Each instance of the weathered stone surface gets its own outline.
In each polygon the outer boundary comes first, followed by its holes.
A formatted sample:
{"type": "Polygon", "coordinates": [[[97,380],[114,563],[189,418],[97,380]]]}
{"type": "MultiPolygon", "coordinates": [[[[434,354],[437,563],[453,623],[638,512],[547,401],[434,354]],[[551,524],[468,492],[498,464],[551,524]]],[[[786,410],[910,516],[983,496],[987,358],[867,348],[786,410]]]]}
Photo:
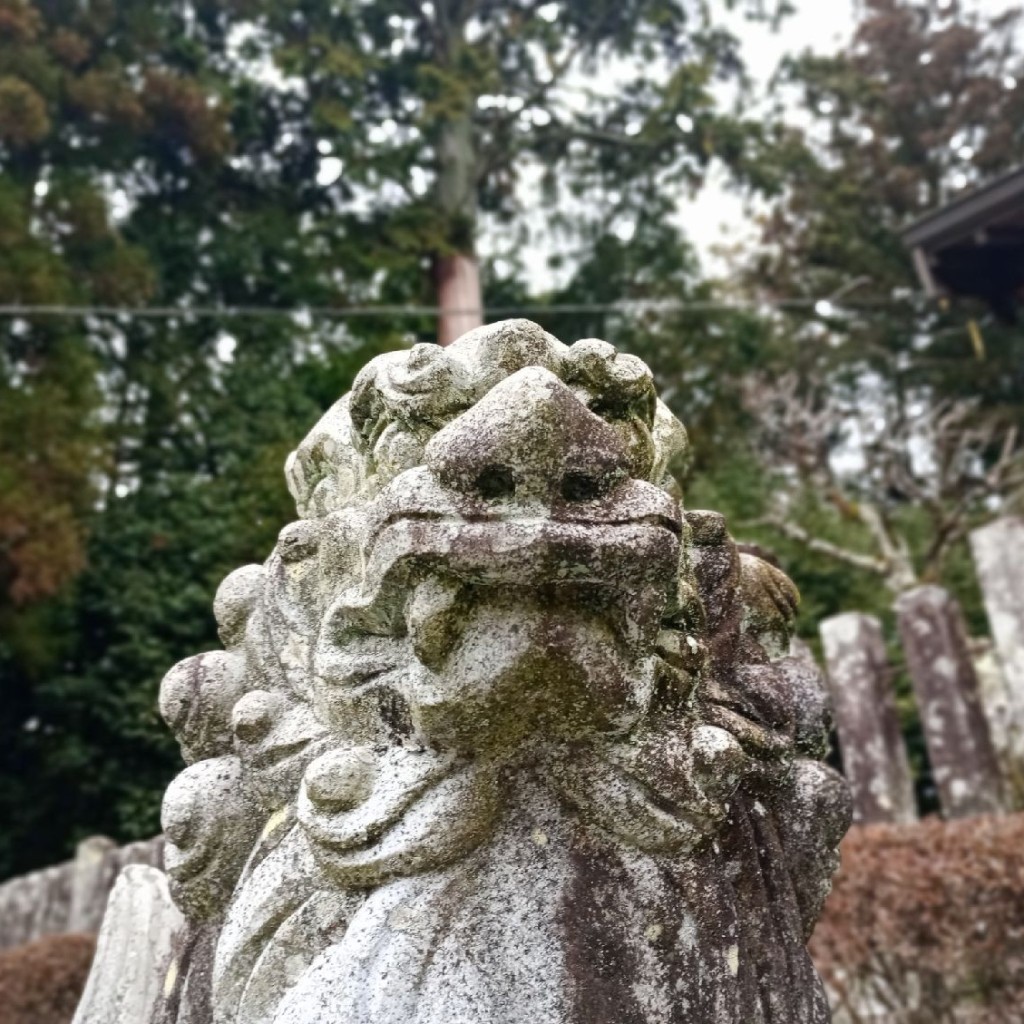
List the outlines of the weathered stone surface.
{"type": "Polygon", "coordinates": [[[45,869],[7,881],[0,888],[0,949],[18,946],[44,936],[74,930],[71,925],[75,876],[75,863],[71,862],[45,869]]]}
{"type": "Polygon", "coordinates": [[[799,637],[793,636],[790,642],[789,653],[791,657],[810,666],[817,670],[818,664],[813,651],[808,643],[799,637]]]}
{"type": "Polygon", "coordinates": [[[854,818],[859,823],[908,822],[916,818],[916,808],[911,774],[890,682],[890,675],[880,623],[876,618],[860,613],[845,613],[822,621],[820,628],[845,775],[853,794],[854,818]]]}
{"type": "Polygon", "coordinates": [[[127,866],[119,875],[110,897],[98,939],[95,958],[73,1024],[142,1024],[155,1018],[175,982],[174,948],[185,928],[185,921],[171,900],[165,875],[156,868],[135,864],[127,866]]]}
{"type": "Polygon", "coordinates": [[[1008,807],[1013,810],[1024,810],[1024,724],[1016,719],[1009,694],[1004,672],[993,642],[989,637],[970,637],[969,642],[974,670],[978,683],[979,698],[1002,775],[1008,807]]]}
{"type": "Polygon", "coordinates": [[[45,907],[49,901],[47,886],[52,877],[41,872],[37,872],[13,879],[0,886],[0,948],[10,948],[24,944],[39,936],[35,929],[40,907],[45,907]]]}
{"type": "Polygon", "coordinates": [[[214,605],[225,651],[192,657],[167,674],[160,701],[189,765],[167,791],[163,812],[171,893],[190,921],[158,1022],[211,1024],[823,1024],[829,1011],[804,946],[827,891],[851,808],[844,782],[823,763],[828,698],[813,665],[787,655],[797,593],[783,573],[733,544],[721,515],[681,511],[673,468],[686,446],[685,431],[658,399],[647,366],[595,339],[567,347],[527,321],[509,321],[472,332],[445,350],[428,344],[376,358],[289,458],[286,473],[301,519],[284,529],[267,563],[238,570],[223,582],[214,605]]]}
{"type": "Polygon", "coordinates": [[[36,908],[30,932],[35,936],[51,935],[68,931],[72,891],[72,877],[63,865],[42,870],[39,880],[42,896],[36,908]]]}
{"type": "Polygon", "coordinates": [[[1024,520],[1019,517],[1004,517],[971,532],[970,542],[1001,673],[1001,679],[987,665],[983,670],[988,684],[983,690],[987,714],[1005,727],[1005,748],[1013,775],[1017,778],[1024,773],[1024,520]]]}
{"type": "Polygon", "coordinates": [[[107,900],[115,882],[119,867],[115,862],[117,845],[107,837],[95,836],[81,841],[77,846],[74,860],[69,930],[77,932],[96,933],[99,929],[106,907],[107,900]]]}
{"type": "Polygon", "coordinates": [[[921,586],[901,595],[896,604],[901,638],[918,705],[934,779],[945,817],[957,817],[996,812],[1003,808],[1002,780],[979,697],[979,691],[959,603],[945,590],[936,586],[921,586]]]}
{"type": "Polygon", "coordinates": [[[1004,517],[971,532],[970,541],[991,629],[1017,711],[1024,719],[1024,520],[1019,517],[1004,517]]]}
{"type": "Polygon", "coordinates": [[[0,886],[0,949],[16,946],[47,935],[65,933],[94,933],[99,930],[109,894],[123,866],[136,863],[162,868],[164,841],[161,837],[117,847],[113,841],[104,837],[91,837],[78,844],[74,860],[9,880],[0,886]]]}

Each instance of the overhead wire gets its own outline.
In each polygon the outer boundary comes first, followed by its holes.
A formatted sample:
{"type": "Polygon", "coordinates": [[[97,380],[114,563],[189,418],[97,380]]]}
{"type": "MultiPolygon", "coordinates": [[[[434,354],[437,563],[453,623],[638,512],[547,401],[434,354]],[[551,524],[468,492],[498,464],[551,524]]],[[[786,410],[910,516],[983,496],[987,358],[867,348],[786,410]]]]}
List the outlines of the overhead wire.
{"type": "Polygon", "coordinates": [[[434,305],[402,305],[300,306],[284,307],[251,305],[203,306],[140,306],[0,303],[0,318],[22,318],[40,316],[76,317],[119,317],[143,319],[204,318],[260,318],[301,317],[340,319],[374,317],[461,315],[511,316],[517,314],[546,314],[680,312],[731,312],[810,309],[821,313],[826,302],[831,313],[862,308],[893,308],[911,305],[919,296],[915,294],[902,299],[861,300],[838,303],[832,298],[805,298],[689,301],[675,300],[623,300],[619,302],[487,305],[473,308],[444,308],[434,305]]]}

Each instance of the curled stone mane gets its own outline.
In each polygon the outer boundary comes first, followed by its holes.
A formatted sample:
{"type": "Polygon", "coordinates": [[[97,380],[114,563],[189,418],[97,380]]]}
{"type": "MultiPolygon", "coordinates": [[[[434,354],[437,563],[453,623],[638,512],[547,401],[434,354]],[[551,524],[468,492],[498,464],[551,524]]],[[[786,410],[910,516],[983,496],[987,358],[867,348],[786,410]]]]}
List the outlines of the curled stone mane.
{"type": "Polygon", "coordinates": [[[683,510],[674,471],[687,448],[685,429],[661,401],[645,363],[593,338],[566,346],[528,321],[508,321],[473,331],[448,348],[424,345],[374,358],[288,459],[285,473],[300,518],[284,528],[267,562],[235,570],[219,588],[214,607],[224,650],[189,657],[164,677],[159,704],[188,765],[167,789],[163,812],[171,893],[190,924],[180,968],[168,982],[165,1020],[179,1024],[749,1024],[826,1022],[828,1007],[803,946],[823,904],[850,812],[845,785],[825,764],[828,705],[814,667],[787,654],[798,594],[782,571],[735,545],[718,513],[683,510]]]}

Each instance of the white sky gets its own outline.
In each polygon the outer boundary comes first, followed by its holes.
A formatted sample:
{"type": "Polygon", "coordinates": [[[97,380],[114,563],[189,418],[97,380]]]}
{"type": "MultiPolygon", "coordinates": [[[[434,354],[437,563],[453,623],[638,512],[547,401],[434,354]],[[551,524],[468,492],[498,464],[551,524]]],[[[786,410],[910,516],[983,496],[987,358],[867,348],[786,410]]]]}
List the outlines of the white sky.
{"type": "MultiPolygon", "coordinates": [[[[821,53],[835,52],[848,42],[855,29],[858,0],[795,0],[796,12],[787,18],[778,33],[765,26],[751,23],[735,12],[724,20],[741,41],[748,71],[759,87],[765,86],[785,54],[796,54],[808,49],[821,53]]],[[[709,176],[708,183],[697,197],[681,204],[680,215],[688,236],[697,247],[706,270],[713,274],[722,274],[728,269],[727,262],[715,252],[716,247],[754,240],[755,234],[740,197],[724,189],[724,177],[720,168],[709,176]]],[[[1013,6],[1014,0],[966,0],[965,7],[992,14],[1000,13],[1013,6]]]]}
{"type": "MultiPolygon", "coordinates": [[[[797,10],[785,20],[780,30],[773,32],[769,26],[749,22],[736,12],[724,19],[742,43],[744,60],[758,90],[763,89],[785,55],[799,53],[807,49],[827,54],[840,49],[851,37],[855,27],[854,0],[797,0],[797,10]]],[[[712,170],[706,185],[698,196],[681,204],[680,218],[688,236],[697,247],[706,269],[712,273],[723,273],[727,268],[726,262],[714,253],[716,247],[754,239],[755,233],[739,196],[725,189],[722,168],[712,170]]]]}
{"type": "Polygon", "coordinates": [[[797,11],[785,20],[781,29],[775,33],[767,26],[748,22],[737,11],[726,17],[725,21],[742,41],[748,70],[755,79],[764,84],[770,76],[785,53],[799,53],[808,48],[824,52],[835,51],[848,40],[854,30],[854,0],[796,0],[797,11]]]}

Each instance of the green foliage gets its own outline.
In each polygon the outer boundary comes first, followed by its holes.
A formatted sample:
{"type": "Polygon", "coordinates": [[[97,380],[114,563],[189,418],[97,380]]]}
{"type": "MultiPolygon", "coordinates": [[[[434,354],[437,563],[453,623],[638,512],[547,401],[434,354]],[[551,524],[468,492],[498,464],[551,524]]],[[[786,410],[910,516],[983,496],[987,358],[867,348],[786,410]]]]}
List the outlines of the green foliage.
{"type": "MultiPolygon", "coordinates": [[[[292,512],[281,470],[286,454],[372,353],[407,341],[391,324],[354,331],[310,325],[284,313],[277,319],[148,319],[34,317],[3,321],[0,390],[0,750],[0,875],[56,860],[83,834],[104,831],[122,840],[154,832],[161,793],[179,760],[154,709],[158,679],[181,656],[216,644],[210,608],[214,587],[237,564],[264,558],[292,512]]],[[[181,8],[139,3],[40,3],[0,0],[0,298],[8,303],[304,306],[345,302],[373,284],[376,267],[362,255],[367,235],[349,235],[345,220],[303,168],[265,158],[280,129],[280,95],[272,85],[242,75],[229,59],[228,24],[221,4],[198,5],[190,22],[181,8]]],[[[390,298],[408,302],[408,285],[399,279],[390,298]]]]}
{"type": "MultiPolygon", "coordinates": [[[[208,0],[178,6],[129,0],[0,0],[0,300],[19,303],[181,307],[180,317],[36,317],[5,323],[0,368],[0,730],[1,875],[64,856],[79,835],[103,830],[122,840],[153,832],[161,793],[178,760],[153,710],[158,679],[178,658],[216,644],[209,604],[219,579],[238,564],[264,558],[291,511],[280,474],[284,456],[373,353],[434,335],[432,320],[311,322],[282,312],[280,318],[191,316],[189,306],[280,307],[429,302],[432,261],[452,249],[472,248],[481,220],[509,226],[525,211],[520,171],[543,163],[550,177],[539,201],[552,211],[565,196],[586,197],[596,222],[565,220],[584,256],[574,292],[601,295],[600,274],[610,274],[618,294],[667,288],[660,276],[700,293],[692,257],[676,237],[663,259],[654,235],[618,251],[607,229],[616,215],[665,207],[665,197],[698,181],[712,151],[735,152],[744,129],[714,109],[711,84],[740,72],[734,41],[715,27],[703,3],[666,0],[560,4],[436,2],[430,5],[208,0]],[[571,102],[562,86],[611,62],[621,69],[622,87],[571,102]]],[[[523,298],[523,284],[511,278],[492,289],[523,298]]]]}
{"type": "Polygon", "coordinates": [[[717,466],[738,479],[733,460],[747,457],[743,439],[750,420],[735,395],[743,373],[779,364],[786,346],[763,317],[747,311],[723,308],[720,292],[702,273],[691,243],[673,222],[672,194],[655,195],[630,223],[625,240],[604,217],[580,225],[582,258],[565,286],[543,297],[553,305],[579,307],[581,311],[538,314],[539,321],[556,336],[568,339],[595,337],[613,339],[619,348],[643,358],[653,370],[661,397],[686,425],[691,444],[689,470],[694,481],[717,466]],[[624,303],[622,312],[594,308],[613,301],[624,303]]]}
{"type": "Polygon", "coordinates": [[[985,353],[978,359],[965,324],[968,317],[982,315],[970,305],[944,313],[904,301],[919,285],[898,232],[911,222],[961,195],[964,190],[1024,162],[1024,53],[1020,39],[1021,11],[985,17],[961,3],[932,0],[869,0],[850,46],[833,56],[796,55],[784,63],[775,85],[781,101],[797,98],[812,118],[809,128],[784,127],[779,119],[761,159],[776,182],[780,199],[766,220],[763,251],[751,273],[758,283],[785,294],[821,297],[859,280],[846,313],[828,324],[836,339],[846,341],[828,359],[878,370],[904,391],[925,387],[942,397],[972,397],[1020,422],[1024,331],[984,324],[985,353]]]}
{"type": "MultiPolygon", "coordinates": [[[[747,275],[753,287],[812,300],[836,294],[833,312],[788,314],[781,326],[792,341],[785,366],[796,374],[800,388],[789,398],[815,410],[839,400],[850,414],[822,437],[818,457],[788,455],[767,463],[796,518],[811,533],[852,551],[869,552],[882,531],[907,545],[917,575],[936,582],[967,560],[962,539],[968,527],[991,514],[993,500],[1013,498],[1013,483],[989,490],[975,484],[1000,456],[999,436],[1024,422],[1024,330],[1001,325],[971,303],[946,309],[910,298],[919,286],[900,233],[910,222],[960,195],[964,189],[1024,161],[1024,49],[1020,41],[1021,12],[985,17],[960,4],[930,0],[868,0],[850,46],[832,56],[794,55],[784,63],[774,84],[780,104],[797,100],[808,114],[804,128],[775,119],[760,153],[761,182],[775,187],[777,200],[764,220],[763,244],[747,275]],[[940,494],[934,469],[927,488],[908,485],[923,452],[940,450],[920,425],[965,399],[974,405],[960,432],[987,427],[993,435],[958,466],[959,481],[940,494]],[[837,469],[836,456],[851,441],[850,421],[859,414],[863,423],[874,418],[877,439],[858,469],[837,469]],[[870,504],[882,526],[872,535],[857,509],[870,504]],[[967,320],[980,319],[983,350],[973,343],[967,320]],[[817,494],[819,509],[809,508],[802,492],[817,494]]],[[[978,622],[976,588],[960,587],[971,621],[978,622]]]]}
{"type": "Polygon", "coordinates": [[[220,390],[200,407],[190,403],[181,418],[203,413],[208,418],[199,433],[166,433],[175,443],[140,460],[147,474],[89,519],[88,566],[54,601],[33,605],[2,625],[0,659],[6,701],[0,726],[8,740],[0,756],[0,804],[13,824],[0,841],[0,861],[8,870],[38,865],[68,849],[68,842],[99,831],[127,840],[157,832],[160,794],[180,763],[177,750],[154,708],[159,680],[173,663],[189,653],[218,646],[211,610],[212,594],[222,578],[239,565],[264,560],[280,528],[295,515],[280,472],[287,453],[324,407],[348,387],[367,354],[362,348],[331,352],[279,377],[268,371],[269,361],[240,351],[234,362],[224,367],[220,390]]]}
{"type": "Polygon", "coordinates": [[[430,5],[388,0],[372,4],[310,0],[298,7],[251,0],[237,6],[255,27],[243,50],[250,60],[273,65],[304,88],[291,91],[281,111],[280,129],[289,135],[286,160],[315,165],[325,148],[345,166],[336,190],[345,199],[368,193],[392,261],[398,252],[416,263],[455,250],[473,252],[481,216],[490,224],[509,225],[539,199],[556,223],[571,233],[578,223],[565,200],[574,195],[625,209],[641,210],[649,199],[698,183],[714,150],[728,156],[752,130],[716,109],[711,90],[714,81],[741,76],[736,41],[714,24],[711,6],[687,0],[543,3],[532,0],[474,4],[445,0],[430,5]],[[520,188],[525,170],[538,169],[544,178],[539,198],[520,188]],[[622,85],[609,90],[589,81],[600,70],[611,69],[622,85]],[[692,129],[680,130],[678,117],[690,119],[692,129]]]}
{"type": "MultiPolygon", "coordinates": [[[[691,0],[461,2],[204,0],[181,6],[129,0],[0,0],[0,302],[180,307],[172,319],[37,316],[4,322],[0,360],[0,772],[0,875],[58,859],[80,835],[103,831],[123,840],[154,832],[161,792],[179,759],[153,709],[159,677],[179,658],[217,644],[209,605],[220,578],[242,563],[262,560],[292,512],[280,471],[286,454],[373,353],[435,336],[433,319],[314,321],[286,312],[308,306],[431,303],[433,262],[454,250],[471,251],[485,230],[496,257],[484,272],[491,305],[576,304],[582,311],[537,317],[564,339],[603,335],[652,364],[664,397],[687,425],[693,442],[687,505],[722,508],[739,535],[774,547],[805,593],[805,624],[846,607],[883,611],[887,600],[873,576],[825,561],[758,523],[783,483],[750,440],[759,424],[739,396],[745,376],[792,365],[854,395],[866,368],[905,386],[982,395],[987,408],[1020,417],[1021,333],[985,326],[986,360],[976,360],[957,315],[877,306],[808,333],[812,321],[701,307],[723,293],[703,277],[674,209],[717,157],[751,185],[781,198],[766,226],[767,255],[752,272],[769,293],[822,295],[862,273],[872,278],[862,295],[885,301],[914,282],[896,230],[952,185],[951,146],[973,146],[972,173],[987,174],[1021,157],[1020,89],[993,93],[992,82],[1016,70],[1011,20],[954,32],[932,4],[871,0],[861,37],[873,46],[831,59],[794,59],[783,80],[822,113],[815,134],[767,128],[715,106],[715,83],[743,78],[735,41],[716,24],[717,7],[691,0]],[[531,296],[519,252],[541,221],[561,284],[531,296]],[[193,316],[195,305],[280,308],[281,317],[193,316]],[[646,302],[643,314],[588,312],[585,307],[617,300],[646,302]],[[950,105],[936,87],[941,68],[969,99],[950,105]],[[935,49],[926,74],[907,55],[935,49]]],[[[838,545],[867,551],[865,527],[804,483],[794,498],[802,522],[838,545]]],[[[898,499],[892,511],[915,546],[928,544],[927,523],[898,499]]],[[[960,593],[969,595],[965,554],[956,548],[943,568],[960,593]]]]}

